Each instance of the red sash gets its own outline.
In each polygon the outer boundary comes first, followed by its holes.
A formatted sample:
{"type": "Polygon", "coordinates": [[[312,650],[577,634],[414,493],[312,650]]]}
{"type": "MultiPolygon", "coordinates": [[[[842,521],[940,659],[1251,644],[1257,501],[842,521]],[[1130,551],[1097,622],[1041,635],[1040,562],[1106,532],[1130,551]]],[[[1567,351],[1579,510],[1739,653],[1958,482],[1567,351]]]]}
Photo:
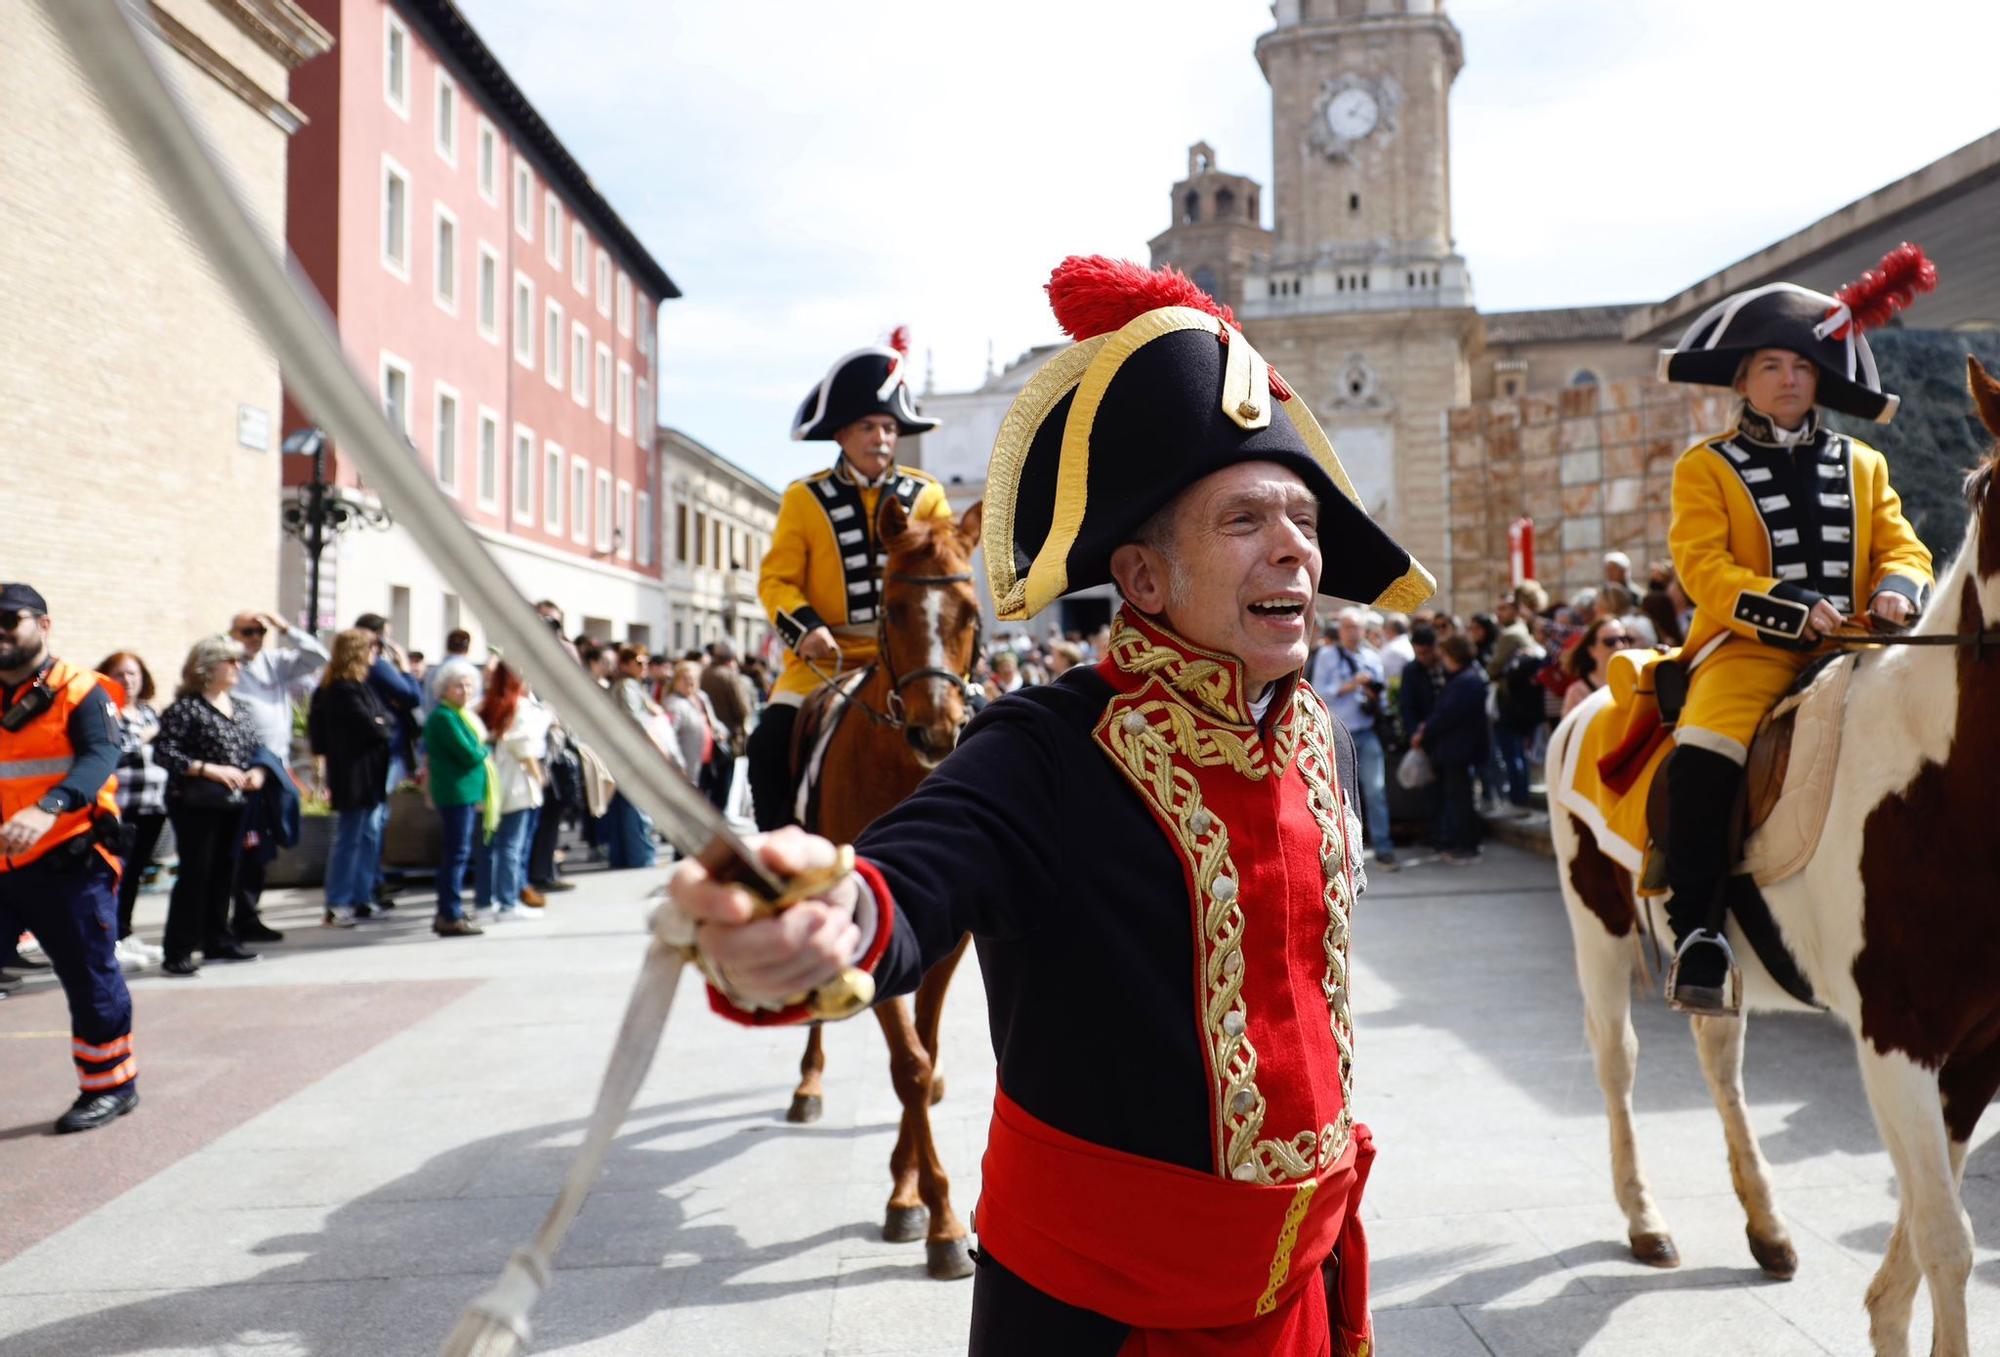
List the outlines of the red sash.
{"type": "Polygon", "coordinates": [[[982,1246],[1028,1283],[1057,1299],[1133,1326],[1120,1357],[1366,1357],[1370,1347],[1366,1244],[1357,1208],[1374,1151],[1369,1130],[1360,1124],[1341,1159],[1319,1179],[1271,1187],[1240,1183],[1085,1142],[1040,1122],[997,1090],[975,1222],[982,1246]],[[1337,1249],[1339,1271],[1331,1316],[1321,1269],[1337,1249]]]}

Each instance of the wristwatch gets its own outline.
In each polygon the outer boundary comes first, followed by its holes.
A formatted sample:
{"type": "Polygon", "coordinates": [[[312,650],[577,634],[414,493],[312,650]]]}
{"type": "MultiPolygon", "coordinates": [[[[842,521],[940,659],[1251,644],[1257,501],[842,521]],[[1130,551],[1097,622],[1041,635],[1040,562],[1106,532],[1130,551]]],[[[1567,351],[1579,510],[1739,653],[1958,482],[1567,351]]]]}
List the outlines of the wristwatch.
{"type": "Polygon", "coordinates": [[[68,800],[60,791],[52,790],[37,801],[37,807],[46,813],[60,816],[69,810],[68,800]]]}

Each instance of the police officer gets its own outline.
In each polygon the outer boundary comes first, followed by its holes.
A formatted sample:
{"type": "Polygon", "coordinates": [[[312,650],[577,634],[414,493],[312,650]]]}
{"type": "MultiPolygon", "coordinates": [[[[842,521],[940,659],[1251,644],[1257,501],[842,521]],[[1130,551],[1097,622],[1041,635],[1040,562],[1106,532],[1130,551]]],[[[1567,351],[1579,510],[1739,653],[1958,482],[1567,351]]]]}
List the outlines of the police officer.
{"type": "Polygon", "coordinates": [[[769,549],[760,567],[759,598],[788,651],[783,670],[746,750],[757,825],[769,830],[794,822],[790,744],[799,706],[830,676],[850,673],[874,660],[879,620],[881,550],[876,518],[884,493],[895,495],[913,520],[953,518],[943,487],[920,471],[894,464],[897,437],[929,432],[939,423],[918,413],[906,380],[905,332],[899,327],[889,346],[864,347],[839,358],[802,403],[791,434],[794,439],[836,441],[842,454],[833,467],[791,483],[784,494],[769,549]]]}
{"type": "Polygon", "coordinates": [[[73,1057],[82,1091],[54,1127],[59,1134],[94,1129],[132,1110],[138,1103],[130,997],[114,952],[117,933],[118,823],[113,792],[120,742],[116,708],[101,676],[55,658],[49,648],[50,619],[44,598],[31,585],[0,583],[0,924],[9,934],[22,927],[36,935],[64,989],[71,1013],[73,1057]]]}

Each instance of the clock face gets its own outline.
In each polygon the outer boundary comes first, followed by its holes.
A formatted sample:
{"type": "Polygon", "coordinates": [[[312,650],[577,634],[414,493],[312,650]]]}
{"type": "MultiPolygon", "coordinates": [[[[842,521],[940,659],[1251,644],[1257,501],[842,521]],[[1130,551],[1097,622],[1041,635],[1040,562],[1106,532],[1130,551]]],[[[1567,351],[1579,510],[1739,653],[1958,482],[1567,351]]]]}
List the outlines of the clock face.
{"type": "Polygon", "coordinates": [[[1375,96],[1363,88],[1348,88],[1337,93],[1326,106],[1325,118],[1328,128],[1335,136],[1352,141],[1367,136],[1377,126],[1380,110],[1375,96]]]}

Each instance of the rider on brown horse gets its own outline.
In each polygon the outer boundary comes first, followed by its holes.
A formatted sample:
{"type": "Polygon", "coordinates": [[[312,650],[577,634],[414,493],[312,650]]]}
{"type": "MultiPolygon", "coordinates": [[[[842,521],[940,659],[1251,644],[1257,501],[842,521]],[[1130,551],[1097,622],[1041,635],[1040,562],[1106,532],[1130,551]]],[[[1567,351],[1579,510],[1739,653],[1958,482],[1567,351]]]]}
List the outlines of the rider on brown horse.
{"type": "Polygon", "coordinates": [[[833,467],[791,483],[783,496],[770,547],[760,567],[759,598],[788,651],[781,675],[746,749],[758,828],[768,830],[795,822],[791,743],[800,704],[826,680],[859,670],[875,658],[880,592],[881,546],[876,518],[884,492],[897,496],[912,520],[952,520],[952,511],[941,486],[922,472],[893,464],[897,437],[929,432],[940,422],[919,415],[906,380],[905,332],[898,328],[890,347],[871,346],[843,355],[805,398],[791,432],[795,440],[835,440],[842,454],[833,467]]]}
{"type": "MultiPolygon", "coordinates": [[[[1067,592],[1114,581],[1126,598],[1104,659],[995,700],[918,789],[859,838],[857,871],[774,919],[752,922],[742,899],[685,863],[670,886],[675,909],[694,921],[720,1003],[769,1021],[805,1015],[784,1000],[852,964],[871,970],[883,994],[903,993],[971,932],[987,986],[999,1087],[983,1172],[971,1352],[982,1355],[1356,1357],[1371,1345],[1359,1200],[1373,1145],[1353,1106],[1348,920],[1362,882],[1362,838],[1352,790],[1352,746],[1302,677],[1318,592],[1408,609],[1432,593],[1432,579],[1361,509],[1323,431],[1222,309],[1179,274],[1073,258],[1050,281],[1057,315],[1074,339],[1028,382],[1003,423],[989,471],[984,553],[1000,616],[1025,620],[1067,592]]],[[[784,876],[835,859],[827,841],[786,830],[759,847],[784,876]]]]}
{"type": "Polygon", "coordinates": [[[1681,659],[1689,680],[1667,769],[1670,816],[1667,838],[1668,914],[1679,950],[1669,998],[1685,1012],[1735,1012],[1733,960],[1717,926],[1730,867],[1728,841],[1749,745],[1763,716],[1813,657],[1818,642],[1863,608],[1890,626],[1905,626],[1920,610],[1933,582],[1931,556],[1903,515],[1882,452],[1823,426],[1820,408],[1887,423],[1899,399],[1883,391],[1862,328],[1882,322],[1917,289],[1934,285],[1935,273],[1916,247],[1904,246],[1883,261],[1882,271],[1832,297],[1782,282],[1726,297],[1701,315],[1661,364],[1668,381],[1733,387],[1740,398],[1732,429],[1690,447],[1674,466],[1669,544],[1678,578],[1696,608],[1681,659]]]}

